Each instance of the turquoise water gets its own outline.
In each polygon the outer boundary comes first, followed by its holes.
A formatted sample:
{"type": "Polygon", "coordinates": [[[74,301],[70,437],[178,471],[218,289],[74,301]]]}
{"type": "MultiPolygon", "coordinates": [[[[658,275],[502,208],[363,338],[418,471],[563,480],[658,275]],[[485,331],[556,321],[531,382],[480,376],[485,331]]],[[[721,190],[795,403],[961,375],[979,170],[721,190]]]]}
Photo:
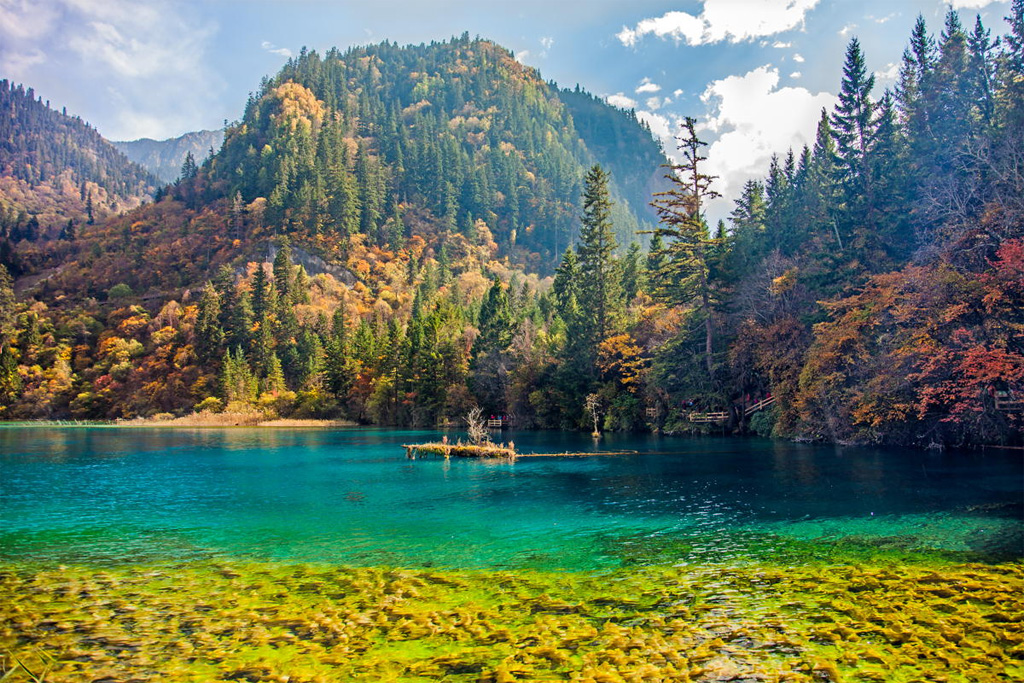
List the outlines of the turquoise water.
{"type": "MultiPolygon", "coordinates": [[[[95,563],[228,558],[373,566],[587,570],[646,564],[686,565],[720,561],[762,560],[852,546],[951,553],[962,559],[1014,559],[1024,556],[1024,466],[1019,451],[947,453],[825,447],[758,440],[610,435],[599,443],[602,450],[637,450],[637,455],[521,459],[513,463],[431,459],[407,460],[400,444],[434,439],[437,433],[370,429],[304,430],[55,429],[0,428],[0,562],[95,563]]],[[[594,450],[589,436],[535,432],[506,434],[524,453],[594,450]]]]}

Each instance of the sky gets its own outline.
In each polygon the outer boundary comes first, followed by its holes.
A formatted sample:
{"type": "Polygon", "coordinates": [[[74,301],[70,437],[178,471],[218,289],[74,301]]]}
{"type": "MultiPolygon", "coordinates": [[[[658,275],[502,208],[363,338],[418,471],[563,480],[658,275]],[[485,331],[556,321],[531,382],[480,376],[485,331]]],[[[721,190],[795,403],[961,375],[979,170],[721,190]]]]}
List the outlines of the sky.
{"type": "Polygon", "coordinates": [[[53,107],[84,118],[109,139],[167,138],[195,130],[217,128],[240,117],[248,95],[303,47],[321,51],[389,40],[403,44],[429,43],[468,33],[497,42],[561,87],[580,86],[617,106],[635,109],[672,154],[682,116],[697,118],[699,137],[708,142],[706,170],[719,177],[714,188],[724,196],[709,207],[710,219],[726,216],[747,179],[764,177],[771,155],[812,143],[821,109],[834,106],[846,47],[854,36],[860,41],[869,69],[876,73],[878,95],[895,83],[901,56],[918,13],[924,17],[932,34],[940,34],[946,12],[952,6],[969,29],[978,15],[995,36],[1006,32],[1007,0],[0,0],[0,77],[30,87],[53,107]]]}

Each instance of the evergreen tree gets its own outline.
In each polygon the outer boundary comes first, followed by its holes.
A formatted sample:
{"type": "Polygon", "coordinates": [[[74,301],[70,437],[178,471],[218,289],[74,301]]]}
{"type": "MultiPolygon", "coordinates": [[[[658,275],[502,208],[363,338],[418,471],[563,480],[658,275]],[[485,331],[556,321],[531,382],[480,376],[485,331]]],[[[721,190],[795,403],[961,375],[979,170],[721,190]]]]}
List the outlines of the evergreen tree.
{"type": "Polygon", "coordinates": [[[486,295],[480,311],[478,324],[479,334],[473,346],[473,356],[477,356],[494,351],[500,352],[506,350],[511,343],[514,326],[514,318],[507,290],[499,280],[495,279],[486,295]]]}
{"type": "Polygon", "coordinates": [[[208,362],[220,356],[225,338],[225,334],[220,322],[221,312],[221,296],[210,282],[204,288],[199,302],[197,320],[195,330],[195,347],[198,358],[204,362],[208,362]]]}
{"type": "Polygon", "coordinates": [[[617,246],[611,219],[611,203],[608,187],[608,176],[598,164],[590,169],[585,179],[582,222],[580,233],[580,243],[577,247],[580,273],[582,280],[580,306],[593,319],[587,332],[594,347],[608,336],[612,318],[620,294],[614,258],[614,252],[617,246]]]}
{"type": "Polygon", "coordinates": [[[268,314],[272,310],[269,305],[270,301],[270,283],[268,280],[264,264],[262,262],[258,264],[253,277],[252,288],[252,301],[253,317],[256,322],[262,323],[268,314]]]}
{"type": "Polygon", "coordinates": [[[225,355],[222,364],[221,383],[223,395],[226,403],[238,402],[251,403],[257,399],[258,391],[258,381],[251,369],[241,349],[237,347],[233,352],[229,350],[225,355]]]}
{"type": "Polygon", "coordinates": [[[192,154],[191,151],[187,152],[187,153],[181,169],[180,178],[183,181],[187,181],[196,177],[198,173],[198,167],[192,154]]]}
{"type": "Polygon", "coordinates": [[[672,305],[692,306],[703,321],[705,336],[704,361],[708,377],[714,376],[714,330],[713,311],[714,295],[710,269],[713,244],[703,214],[704,202],[720,195],[710,187],[714,177],[701,172],[701,163],[707,159],[701,155],[701,148],[707,144],[700,140],[695,131],[696,119],[686,116],[683,125],[683,135],[678,138],[684,157],[684,163],[670,166],[672,172],[666,176],[670,183],[670,189],[656,194],[653,204],[661,221],[653,234],[669,239],[663,250],[665,260],[655,293],[672,305]]]}
{"type": "Polygon", "coordinates": [[[862,230],[872,230],[874,222],[871,217],[875,199],[871,173],[867,159],[874,135],[875,123],[875,106],[869,94],[874,86],[874,74],[868,74],[858,40],[854,37],[848,45],[838,101],[831,119],[832,132],[836,147],[835,166],[838,184],[842,188],[841,209],[841,229],[850,235],[855,229],[862,230]]]}
{"type": "Polygon", "coordinates": [[[632,302],[641,288],[641,257],[642,251],[638,242],[630,242],[630,246],[621,264],[621,281],[624,298],[626,302],[632,302]]]}

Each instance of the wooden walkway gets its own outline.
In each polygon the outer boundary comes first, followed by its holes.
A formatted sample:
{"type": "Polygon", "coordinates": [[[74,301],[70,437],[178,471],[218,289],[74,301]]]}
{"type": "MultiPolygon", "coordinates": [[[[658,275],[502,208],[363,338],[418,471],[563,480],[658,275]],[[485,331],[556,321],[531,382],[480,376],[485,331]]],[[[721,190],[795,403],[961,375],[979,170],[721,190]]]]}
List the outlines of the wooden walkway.
{"type": "MultiPolygon", "coordinates": [[[[704,412],[706,413],[693,412],[688,415],[689,421],[694,423],[715,424],[726,422],[730,419],[730,412],[726,411],[719,411],[715,412],[704,412]]],[[[770,396],[743,408],[743,414],[747,417],[774,404],[776,400],[775,396],[770,396]]]]}

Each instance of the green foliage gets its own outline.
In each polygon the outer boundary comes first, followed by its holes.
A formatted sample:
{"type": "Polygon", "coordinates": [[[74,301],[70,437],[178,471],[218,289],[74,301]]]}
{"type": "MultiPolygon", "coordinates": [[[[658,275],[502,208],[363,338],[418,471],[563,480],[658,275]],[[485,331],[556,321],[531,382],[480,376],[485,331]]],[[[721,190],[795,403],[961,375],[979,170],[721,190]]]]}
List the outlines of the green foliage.
{"type": "Polygon", "coordinates": [[[222,392],[225,402],[229,404],[236,403],[252,404],[257,400],[259,382],[240,348],[236,348],[233,352],[229,350],[224,356],[221,373],[221,382],[222,392]]]}
{"type": "Polygon", "coordinates": [[[107,298],[111,300],[120,300],[132,297],[134,293],[131,287],[124,283],[118,283],[108,290],[107,294],[107,298]]]}

